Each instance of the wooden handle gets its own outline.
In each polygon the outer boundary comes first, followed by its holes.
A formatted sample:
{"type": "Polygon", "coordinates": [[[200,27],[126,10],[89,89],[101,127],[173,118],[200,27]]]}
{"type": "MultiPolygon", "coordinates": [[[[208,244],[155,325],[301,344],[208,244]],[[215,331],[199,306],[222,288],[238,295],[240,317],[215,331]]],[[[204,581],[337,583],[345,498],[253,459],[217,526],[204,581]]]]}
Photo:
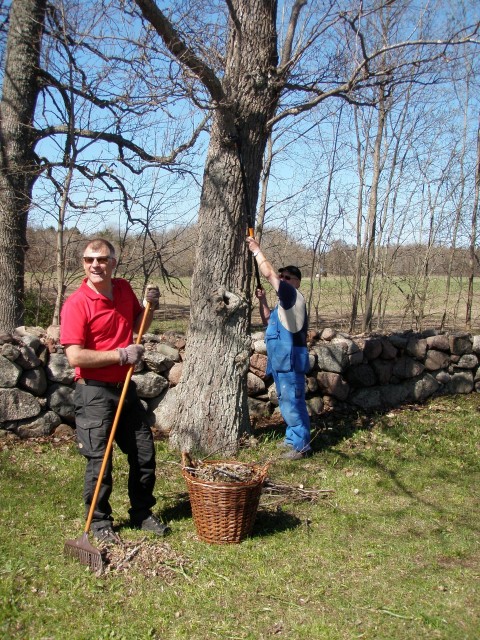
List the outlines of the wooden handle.
{"type": "MultiPolygon", "coordinates": [[[[262,288],[260,278],[260,274],[258,265],[255,259],[256,258],[253,258],[256,278],[257,288],[261,289],[262,288]]],[[[248,228],[248,233],[249,237],[254,237],[254,229],[251,227],[248,228]]]]}

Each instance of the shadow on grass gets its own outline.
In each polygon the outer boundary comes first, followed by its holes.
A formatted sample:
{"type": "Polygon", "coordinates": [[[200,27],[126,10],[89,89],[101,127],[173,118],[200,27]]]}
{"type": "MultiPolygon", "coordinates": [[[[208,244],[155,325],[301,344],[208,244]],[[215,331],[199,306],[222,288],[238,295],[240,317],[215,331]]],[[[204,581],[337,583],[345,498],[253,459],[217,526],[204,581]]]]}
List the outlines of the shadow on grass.
{"type": "Polygon", "coordinates": [[[273,535],[280,532],[294,529],[300,526],[302,522],[300,519],[292,514],[280,510],[276,511],[273,511],[265,509],[259,509],[252,532],[252,537],[264,537],[269,535],[273,535]]]}
{"type": "MultiPolygon", "coordinates": [[[[261,537],[275,534],[284,531],[294,529],[301,525],[302,521],[297,517],[287,512],[280,510],[274,511],[260,508],[257,513],[252,535],[252,537],[261,537]]],[[[192,514],[191,505],[189,499],[182,494],[178,494],[178,500],[174,503],[155,514],[164,522],[167,523],[172,523],[187,519],[192,519],[192,514]]],[[[117,526],[115,526],[115,530],[119,531],[130,528],[129,521],[119,521],[117,526]]]]}
{"type": "MultiPolygon", "coordinates": [[[[427,509],[438,518],[439,522],[456,520],[456,524],[478,535],[480,528],[476,517],[471,517],[470,511],[462,512],[454,502],[450,503],[443,497],[436,499],[435,492],[430,495],[421,490],[421,485],[414,481],[410,482],[398,472],[398,454],[392,461],[359,449],[348,453],[336,448],[335,453],[340,463],[348,466],[352,459],[375,472],[399,494],[405,496],[411,501],[406,511],[411,508],[411,504],[416,503],[427,509]]],[[[324,421],[323,419],[312,420],[312,448],[315,454],[325,451],[344,442],[348,445],[348,440],[359,431],[370,431],[376,424],[382,431],[388,431],[389,438],[394,441],[400,441],[397,446],[401,446],[405,429],[382,425],[384,411],[368,414],[358,414],[354,416],[333,416],[324,421]]],[[[403,465],[418,464],[422,456],[436,455],[436,463],[429,466],[430,462],[426,460],[424,468],[433,487],[437,482],[456,487],[458,492],[463,491],[469,492],[465,480],[466,474],[473,472],[473,478],[477,478],[477,471],[465,464],[461,472],[453,457],[449,462],[447,448],[444,454],[427,450],[420,454],[418,448],[410,449],[410,459],[406,458],[403,465]]],[[[404,415],[409,409],[415,414],[423,411],[428,413],[429,407],[428,403],[424,405],[406,405],[400,409],[404,415]]],[[[415,440],[421,438],[419,434],[410,436],[415,440]]],[[[425,427],[428,434],[431,427],[425,427]]]]}
{"type": "MultiPolygon", "coordinates": [[[[174,501],[174,503],[162,509],[161,507],[153,508],[153,513],[165,524],[179,521],[191,518],[192,514],[190,502],[187,495],[179,492],[177,500],[169,498],[169,502],[174,501]]],[[[124,529],[131,529],[131,525],[129,519],[119,519],[113,528],[116,532],[120,532],[124,529]]]]}
{"type": "MultiPolygon", "coordinates": [[[[434,492],[430,498],[417,487],[413,489],[404,481],[400,479],[398,472],[379,460],[373,460],[359,452],[355,453],[356,460],[368,468],[375,471],[395,488],[396,492],[405,496],[411,501],[409,506],[399,510],[399,513],[409,513],[412,503],[417,503],[434,515],[438,520],[440,531],[443,523],[455,520],[456,526],[460,526],[478,535],[480,528],[477,515],[468,510],[459,509],[455,502],[450,503],[443,497],[436,500],[434,492]]],[[[460,477],[457,469],[452,472],[446,470],[437,470],[428,475],[433,485],[439,480],[446,484],[458,487],[458,490],[466,491],[464,480],[456,480],[460,477]]],[[[347,465],[350,461],[350,457],[341,452],[337,452],[338,457],[344,460],[347,465]]]]}
{"type": "MultiPolygon", "coordinates": [[[[284,531],[293,529],[301,525],[302,521],[294,515],[280,510],[274,511],[260,508],[257,514],[252,534],[252,537],[258,537],[270,535],[284,531]]],[[[180,501],[163,510],[161,514],[162,519],[166,522],[174,522],[179,520],[192,518],[192,514],[190,502],[188,498],[183,498],[181,493],[180,501]]]]}
{"type": "MultiPolygon", "coordinates": [[[[363,430],[370,430],[374,423],[374,416],[370,415],[353,414],[346,416],[330,416],[326,418],[311,418],[311,446],[314,453],[320,452],[329,449],[350,438],[357,432],[363,430]]],[[[255,436],[262,442],[275,441],[281,442],[285,436],[286,424],[280,419],[274,418],[264,420],[256,425],[254,431],[255,436]]]]}
{"type": "Polygon", "coordinates": [[[191,505],[187,494],[178,494],[178,500],[164,508],[161,513],[161,518],[167,522],[171,522],[189,519],[192,517],[191,505]]]}
{"type": "MultiPolygon", "coordinates": [[[[370,431],[381,418],[382,412],[368,414],[339,415],[324,417],[312,418],[311,425],[311,432],[312,436],[311,445],[315,460],[315,455],[334,449],[337,460],[337,469],[341,465],[350,466],[353,455],[356,462],[376,472],[402,495],[406,496],[410,501],[408,509],[412,504],[417,503],[434,513],[439,520],[457,518],[458,523],[467,529],[475,533],[479,532],[478,520],[472,519],[468,513],[462,514],[443,500],[436,500],[435,495],[428,497],[420,492],[415,482],[411,485],[400,477],[395,466],[390,466],[388,461],[382,460],[380,456],[365,455],[360,449],[347,453],[337,447],[343,443],[348,447],[348,442],[358,431],[370,431]]],[[[261,441],[281,441],[285,433],[285,424],[280,420],[270,420],[256,426],[256,436],[261,441]]],[[[458,477],[457,465],[450,468],[447,464],[445,468],[437,468],[431,472],[432,482],[435,477],[453,485],[458,477]]],[[[391,438],[399,435],[389,427],[389,434],[391,438]]],[[[280,518],[285,514],[279,514],[280,518]]]]}

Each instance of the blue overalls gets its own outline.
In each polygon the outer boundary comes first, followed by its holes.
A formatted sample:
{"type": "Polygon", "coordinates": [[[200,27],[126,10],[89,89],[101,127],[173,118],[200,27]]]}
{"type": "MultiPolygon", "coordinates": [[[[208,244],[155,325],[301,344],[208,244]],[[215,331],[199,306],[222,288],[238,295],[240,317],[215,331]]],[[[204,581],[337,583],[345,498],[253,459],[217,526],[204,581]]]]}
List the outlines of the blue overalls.
{"type": "Polygon", "coordinates": [[[292,333],[283,323],[279,315],[279,304],[271,312],[265,336],[268,357],[267,366],[267,374],[272,374],[276,387],[281,414],[287,425],[285,440],[285,444],[301,452],[310,451],[310,422],[305,399],[305,375],[309,369],[309,356],[306,344],[307,318],[302,294],[296,290],[290,285],[282,281],[278,292],[279,302],[283,307],[286,299],[289,306],[287,312],[294,309],[297,297],[301,296],[303,320],[300,330],[292,333]]]}

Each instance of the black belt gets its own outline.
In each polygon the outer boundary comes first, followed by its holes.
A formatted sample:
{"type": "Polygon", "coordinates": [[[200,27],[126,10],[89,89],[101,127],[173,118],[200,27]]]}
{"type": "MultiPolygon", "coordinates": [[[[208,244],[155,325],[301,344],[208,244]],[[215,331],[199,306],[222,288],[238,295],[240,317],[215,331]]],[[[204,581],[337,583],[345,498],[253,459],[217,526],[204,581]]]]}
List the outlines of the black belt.
{"type": "Polygon", "coordinates": [[[90,386],[105,387],[118,389],[122,389],[124,385],[124,382],[108,382],[89,379],[80,378],[75,381],[79,384],[90,386]]]}

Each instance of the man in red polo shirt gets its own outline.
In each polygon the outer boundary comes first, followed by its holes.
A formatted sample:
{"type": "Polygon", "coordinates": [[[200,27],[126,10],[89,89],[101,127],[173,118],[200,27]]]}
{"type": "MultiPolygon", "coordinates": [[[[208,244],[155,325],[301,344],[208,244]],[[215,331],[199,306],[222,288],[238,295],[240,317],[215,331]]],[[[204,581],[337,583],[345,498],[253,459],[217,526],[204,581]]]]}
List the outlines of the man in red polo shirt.
{"type": "MultiPolygon", "coordinates": [[[[114,245],[103,239],[93,239],[84,249],[83,260],[86,277],[79,288],[66,300],[61,313],[61,342],[64,346],[69,363],[75,368],[76,389],[74,394],[77,440],[80,453],[87,459],[84,485],[84,501],[87,514],[90,507],[111,428],[129,367],[141,361],[144,347],[133,343],[133,333],[139,331],[144,310],[127,280],[112,277],[116,262],[114,245]]],[[[129,512],[132,526],[163,536],[169,529],[150,511],[156,502],[153,493],[155,478],[155,452],[152,435],[146,412],[137,395],[135,385],[131,380],[125,399],[116,433],[115,440],[121,451],[127,455],[129,464],[128,492],[131,506],[129,512]]],[[[104,543],[118,543],[120,539],[112,527],[113,519],[109,500],[112,489],[112,460],[110,455],[90,527],[95,538],[104,543]]],[[[149,288],[145,299],[152,304],[144,328],[149,327],[159,300],[159,288],[149,288]]]]}

